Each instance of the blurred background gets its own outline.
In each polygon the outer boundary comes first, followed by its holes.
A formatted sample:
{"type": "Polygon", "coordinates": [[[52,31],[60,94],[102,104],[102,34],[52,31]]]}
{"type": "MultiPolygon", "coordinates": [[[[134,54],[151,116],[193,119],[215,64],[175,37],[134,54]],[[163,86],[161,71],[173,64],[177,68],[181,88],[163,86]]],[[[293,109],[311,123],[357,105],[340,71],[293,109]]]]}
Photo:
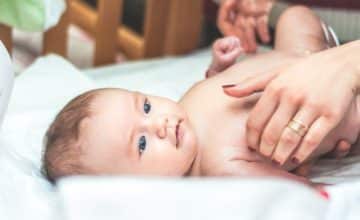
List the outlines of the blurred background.
{"type": "MultiPolygon", "coordinates": [[[[20,72],[32,63],[37,57],[50,53],[56,53],[66,58],[78,68],[85,69],[97,66],[122,63],[126,61],[187,54],[199,49],[210,46],[213,41],[221,35],[216,25],[216,20],[219,0],[35,0],[31,1],[23,0],[0,0],[0,12],[4,11],[7,13],[0,13],[0,39],[8,39],[13,55],[16,71],[20,72]]],[[[321,17],[325,21],[333,27],[343,42],[358,39],[360,35],[360,0],[292,0],[282,1],[278,0],[276,4],[302,3],[312,7],[321,17]]]]}
{"type": "MultiPolygon", "coordinates": [[[[96,32],[103,32],[107,29],[98,30],[94,25],[94,16],[99,17],[101,2],[107,1],[95,0],[67,0],[67,8],[62,18],[66,22],[67,42],[66,58],[79,68],[84,69],[106,64],[115,63],[122,63],[128,60],[156,57],[167,55],[172,55],[185,54],[199,48],[208,46],[216,37],[220,36],[215,23],[216,9],[216,5],[209,0],[210,4],[202,2],[201,0],[157,0],[153,1],[141,0],[106,0],[111,3],[107,7],[114,5],[120,5],[118,11],[106,12],[102,12],[106,14],[116,13],[117,19],[117,47],[115,56],[113,61],[101,61],[97,65],[95,59],[96,37],[100,37],[96,32]],[[176,41],[180,44],[179,48],[171,48],[174,42],[167,43],[168,47],[167,52],[157,51],[146,54],[138,55],[142,52],[132,52],[138,50],[141,44],[146,44],[147,38],[158,38],[157,40],[150,39],[148,44],[158,48],[167,46],[159,45],[166,40],[165,34],[176,36],[167,41],[176,41]],[[203,19],[203,14],[204,9],[210,10],[208,18],[203,19]],[[125,26],[127,32],[123,31],[122,35],[120,28],[125,26]],[[156,29],[152,32],[146,30],[146,25],[151,29],[156,29]],[[132,44],[133,48],[125,46],[121,44],[132,44]],[[172,26],[169,28],[160,28],[156,26],[172,26]],[[154,34],[154,32],[168,32],[161,34],[154,34]],[[187,13],[194,14],[190,18],[187,13]],[[170,12],[175,15],[171,18],[170,12]],[[178,27],[176,27],[177,24],[183,22],[178,27]],[[157,24],[162,19],[166,20],[157,24]],[[181,46],[181,44],[186,44],[186,41],[188,45],[181,46]],[[178,10],[178,14],[172,12],[178,10]],[[119,41],[124,41],[124,43],[119,43],[119,41]],[[163,10],[167,10],[166,14],[163,10]]],[[[21,30],[21,28],[12,28],[13,44],[13,57],[17,72],[21,71],[32,63],[36,58],[44,53],[44,31],[35,31],[21,30]]],[[[51,44],[61,44],[60,39],[51,38],[51,44]]],[[[103,24],[108,24],[113,17],[109,16],[103,19],[103,24]]],[[[61,26],[61,21],[57,26],[61,26]]]]}

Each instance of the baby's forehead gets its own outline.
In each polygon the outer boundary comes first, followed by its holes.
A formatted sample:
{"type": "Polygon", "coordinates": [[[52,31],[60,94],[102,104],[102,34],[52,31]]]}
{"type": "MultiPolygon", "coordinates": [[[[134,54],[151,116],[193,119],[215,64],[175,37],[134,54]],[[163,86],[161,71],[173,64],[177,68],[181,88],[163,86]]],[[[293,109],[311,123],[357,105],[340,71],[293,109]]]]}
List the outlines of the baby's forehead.
{"type": "Polygon", "coordinates": [[[103,137],[104,139],[113,138],[119,136],[119,134],[123,134],[128,133],[129,128],[133,127],[133,121],[136,111],[136,105],[134,95],[135,93],[130,91],[119,89],[109,89],[101,93],[94,102],[92,108],[92,113],[86,125],[87,133],[93,136],[103,137]]]}
{"type": "Polygon", "coordinates": [[[124,103],[124,104],[132,99],[135,93],[135,92],[130,91],[122,89],[110,88],[112,89],[105,89],[101,91],[100,90],[92,102],[92,106],[94,109],[94,107],[98,108],[98,107],[102,108],[102,107],[107,105],[111,103],[118,103],[116,102],[124,103]]]}

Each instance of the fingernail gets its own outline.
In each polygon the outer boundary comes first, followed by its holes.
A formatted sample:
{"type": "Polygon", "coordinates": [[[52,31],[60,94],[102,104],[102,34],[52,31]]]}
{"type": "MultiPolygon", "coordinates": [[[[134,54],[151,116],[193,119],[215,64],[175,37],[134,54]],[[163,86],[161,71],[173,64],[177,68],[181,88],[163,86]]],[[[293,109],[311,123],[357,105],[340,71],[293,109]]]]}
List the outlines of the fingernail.
{"type": "Polygon", "coordinates": [[[294,157],[291,159],[292,163],[296,164],[300,164],[300,160],[298,158],[294,157]]]}
{"type": "Polygon", "coordinates": [[[252,152],[256,152],[254,151],[256,150],[250,147],[248,147],[248,150],[252,152]]]}
{"type": "Polygon", "coordinates": [[[272,163],[277,166],[281,165],[280,164],[280,162],[275,159],[272,159],[272,163]]]}
{"type": "Polygon", "coordinates": [[[235,87],[237,85],[235,84],[225,84],[227,85],[222,85],[222,86],[224,89],[227,88],[235,87]]]}
{"type": "Polygon", "coordinates": [[[320,190],[319,192],[321,196],[327,200],[329,200],[330,196],[329,196],[328,192],[327,192],[324,190],[320,190]]]}
{"type": "Polygon", "coordinates": [[[225,89],[226,88],[230,88],[236,86],[236,84],[226,84],[228,85],[223,85],[221,86],[225,89]]]}

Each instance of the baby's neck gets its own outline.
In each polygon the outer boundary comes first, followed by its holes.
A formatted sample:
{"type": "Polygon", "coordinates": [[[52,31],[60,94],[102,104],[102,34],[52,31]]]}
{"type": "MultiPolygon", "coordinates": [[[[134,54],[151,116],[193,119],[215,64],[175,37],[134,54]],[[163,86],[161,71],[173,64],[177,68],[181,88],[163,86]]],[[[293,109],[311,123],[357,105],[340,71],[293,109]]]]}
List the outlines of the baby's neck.
{"type": "Polygon", "coordinates": [[[186,175],[187,176],[201,176],[201,168],[200,163],[201,165],[200,160],[201,162],[200,157],[201,159],[200,155],[199,148],[198,151],[190,168],[186,175]]]}

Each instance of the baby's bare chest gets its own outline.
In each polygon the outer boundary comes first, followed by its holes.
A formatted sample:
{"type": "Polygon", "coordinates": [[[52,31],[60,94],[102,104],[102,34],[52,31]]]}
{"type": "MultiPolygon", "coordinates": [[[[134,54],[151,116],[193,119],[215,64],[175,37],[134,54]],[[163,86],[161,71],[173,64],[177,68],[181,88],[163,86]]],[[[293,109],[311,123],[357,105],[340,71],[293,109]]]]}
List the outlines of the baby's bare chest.
{"type": "Polygon", "coordinates": [[[202,152],[202,160],[208,163],[217,163],[221,161],[225,163],[228,161],[235,160],[258,161],[263,159],[255,153],[250,151],[247,145],[245,134],[246,121],[250,110],[253,104],[253,98],[246,101],[236,100],[233,98],[226,97],[222,94],[218,94],[214,91],[209,99],[203,98],[201,102],[192,103],[190,108],[190,117],[197,135],[199,145],[202,152]]]}

